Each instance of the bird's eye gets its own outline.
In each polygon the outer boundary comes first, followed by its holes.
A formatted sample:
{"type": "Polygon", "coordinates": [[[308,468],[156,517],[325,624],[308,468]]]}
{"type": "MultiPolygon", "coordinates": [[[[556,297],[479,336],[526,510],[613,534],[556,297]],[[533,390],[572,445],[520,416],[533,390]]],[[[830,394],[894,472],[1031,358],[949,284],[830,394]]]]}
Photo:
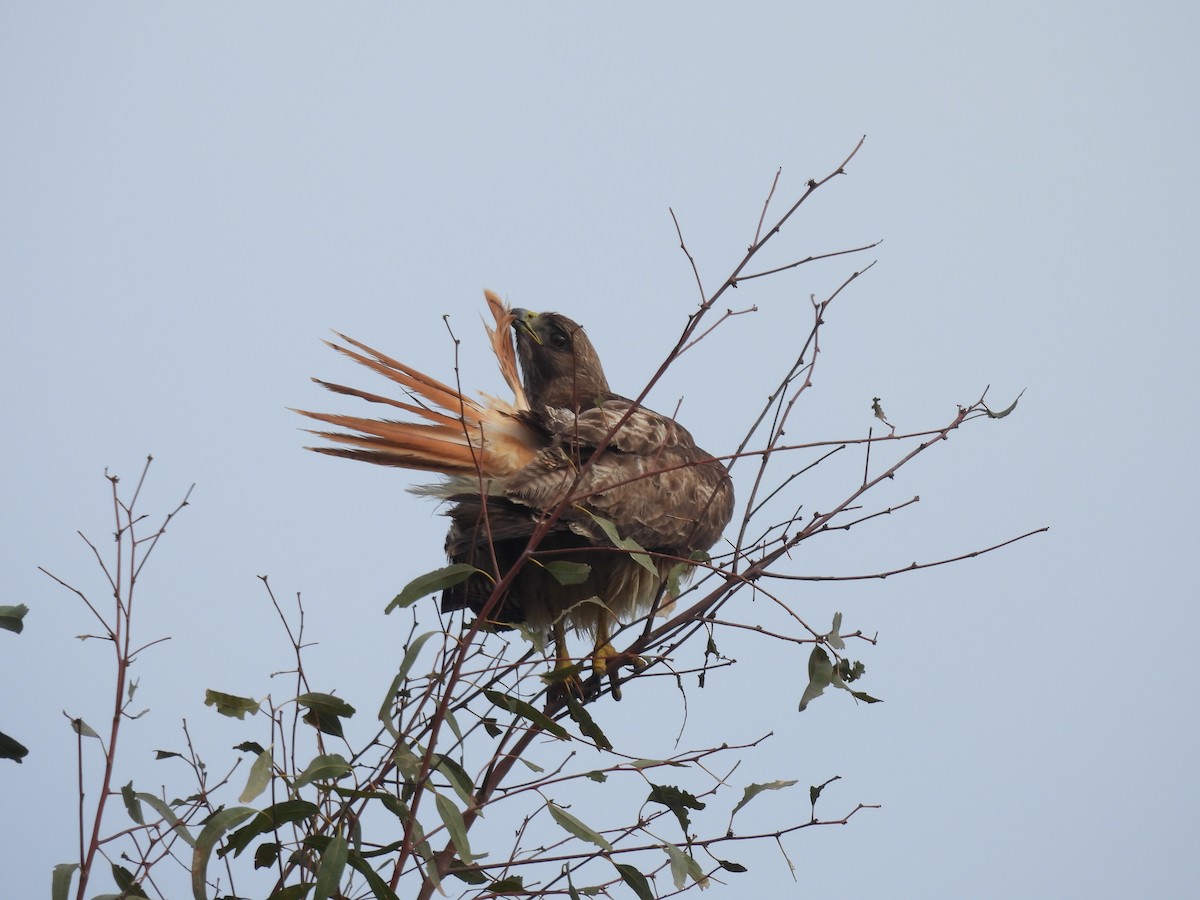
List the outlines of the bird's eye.
{"type": "Polygon", "coordinates": [[[562,331],[555,331],[550,337],[550,344],[557,349],[567,349],[570,345],[570,341],[568,336],[562,331]]]}

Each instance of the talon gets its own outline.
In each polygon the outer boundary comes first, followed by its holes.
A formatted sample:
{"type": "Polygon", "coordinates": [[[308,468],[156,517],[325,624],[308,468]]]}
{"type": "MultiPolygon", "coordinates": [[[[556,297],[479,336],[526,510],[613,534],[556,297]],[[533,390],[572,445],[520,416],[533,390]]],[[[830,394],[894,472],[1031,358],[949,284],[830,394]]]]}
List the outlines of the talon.
{"type": "Polygon", "coordinates": [[[611,642],[608,622],[602,620],[597,629],[596,644],[591,657],[593,673],[599,683],[607,675],[614,700],[620,701],[622,697],[619,672],[622,666],[629,666],[637,671],[647,665],[645,660],[631,653],[616,651],[611,642]]]}

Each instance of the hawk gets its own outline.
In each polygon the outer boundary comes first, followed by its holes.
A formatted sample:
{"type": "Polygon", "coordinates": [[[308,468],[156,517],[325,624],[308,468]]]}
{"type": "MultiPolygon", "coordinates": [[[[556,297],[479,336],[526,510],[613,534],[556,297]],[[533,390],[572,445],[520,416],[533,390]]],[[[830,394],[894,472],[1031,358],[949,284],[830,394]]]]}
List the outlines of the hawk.
{"type": "Polygon", "coordinates": [[[674,567],[692,560],[716,543],[731,518],[735,493],[725,466],[699,447],[682,425],[611,391],[596,351],[582,327],[562,314],[508,308],[493,292],[484,292],[497,326],[487,330],[503,376],[515,395],[512,402],[484,395],[480,401],[340,333],[345,345],[327,344],[403,388],[407,401],[313,379],[330,390],[406,414],[406,420],[297,411],[342,430],[313,432],[335,444],[307,449],[381,465],[436,472],[446,476],[440,483],[416,489],[448,502],[447,558],[479,570],[442,593],[441,605],[444,612],[468,608],[496,626],[526,623],[530,629],[554,636],[559,666],[572,665],[566,652],[565,625],[593,637],[592,669],[602,675],[617,654],[610,643],[612,627],[650,611],[674,567]],[[511,575],[499,596],[494,589],[511,575]]]}

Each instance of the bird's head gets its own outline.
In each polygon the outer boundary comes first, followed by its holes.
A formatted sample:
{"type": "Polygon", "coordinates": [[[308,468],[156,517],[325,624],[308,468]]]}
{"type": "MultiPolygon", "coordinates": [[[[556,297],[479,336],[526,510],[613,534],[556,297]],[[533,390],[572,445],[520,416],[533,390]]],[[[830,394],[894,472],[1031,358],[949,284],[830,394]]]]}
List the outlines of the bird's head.
{"type": "Polygon", "coordinates": [[[533,408],[560,407],[580,410],[592,407],[611,393],[597,353],[581,326],[563,315],[551,312],[539,313],[517,307],[512,310],[517,352],[521,366],[525,390],[533,408]]]}

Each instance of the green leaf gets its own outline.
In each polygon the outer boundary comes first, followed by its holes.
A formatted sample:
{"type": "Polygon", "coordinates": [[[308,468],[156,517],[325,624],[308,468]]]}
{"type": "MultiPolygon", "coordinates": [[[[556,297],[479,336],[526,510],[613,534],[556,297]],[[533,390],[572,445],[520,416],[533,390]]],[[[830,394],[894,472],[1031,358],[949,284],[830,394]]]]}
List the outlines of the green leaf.
{"type": "Polygon", "coordinates": [[[402,744],[397,746],[393,754],[393,761],[402,777],[410,781],[415,781],[420,773],[420,768],[423,757],[423,751],[419,754],[402,744]]]}
{"type": "Polygon", "coordinates": [[[279,843],[271,842],[264,842],[257,847],[254,854],[254,870],[273,867],[277,862],[281,848],[279,843]]]}
{"type": "Polygon", "coordinates": [[[474,804],[474,786],[470,777],[460,764],[452,758],[443,754],[434,754],[431,760],[432,768],[439,772],[445,777],[464,804],[469,807],[474,804]]]}
{"type": "Polygon", "coordinates": [[[613,848],[610,842],[597,832],[590,828],[578,819],[548,800],[547,807],[553,819],[565,830],[580,839],[598,846],[603,850],[611,852],[613,848]]]}
{"type": "Polygon", "coordinates": [[[236,858],[257,837],[269,833],[282,826],[317,816],[320,807],[310,801],[294,799],[278,803],[258,812],[250,822],[230,834],[223,848],[218,851],[218,856],[223,857],[231,851],[236,858]]]}
{"type": "Polygon", "coordinates": [[[884,702],[880,699],[869,695],[864,692],[851,690],[850,692],[852,696],[859,700],[870,704],[884,702]]]}
{"type": "Polygon", "coordinates": [[[844,682],[852,682],[862,677],[865,673],[865,665],[860,661],[852,661],[848,659],[841,659],[838,664],[833,679],[835,685],[839,687],[845,687],[844,682]]]}
{"type": "Polygon", "coordinates": [[[242,720],[246,713],[255,714],[260,710],[260,702],[252,699],[223,693],[207,689],[205,697],[205,706],[214,706],[220,714],[242,720]]]}
{"type": "Polygon", "coordinates": [[[455,859],[451,864],[446,874],[453,876],[466,883],[475,886],[488,883],[488,877],[482,873],[479,869],[465,866],[460,860],[455,859]]]}
{"type": "Polygon", "coordinates": [[[435,803],[440,816],[447,829],[459,857],[468,865],[474,862],[476,858],[470,849],[466,827],[461,813],[449,798],[441,794],[435,794],[435,803]]]}
{"type": "Polygon", "coordinates": [[[390,613],[394,610],[405,608],[420,599],[434,592],[462,583],[472,575],[477,573],[490,578],[487,573],[473,566],[463,563],[455,563],[424,574],[412,580],[385,608],[385,613],[390,613]]]}
{"type": "Polygon", "coordinates": [[[138,792],[135,796],[141,802],[152,807],[164,821],[166,821],[189,846],[195,847],[195,840],[169,806],[162,800],[154,795],[142,792],[138,792]]]}
{"type": "Polygon", "coordinates": [[[464,739],[463,733],[453,713],[450,709],[446,709],[444,713],[444,721],[450,728],[459,743],[463,743],[464,739]]]}
{"type": "MultiPolygon", "coordinates": [[[[434,860],[434,854],[429,845],[420,822],[407,811],[403,819],[406,823],[411,822],[412,844],[417,854],[425,864],[423,871],[425,875],[440,893],[444,893],[438,873],[436,864],[431,864],[434,860]]],[[[397,799],[396,803],[403,803],[397,799]]]]}
{"type": "Polygon", "coordinates": [[[608,778],[607,774],[601,771],[593,771],[585,773],[585,777],[596,782],[601,783],[606,782],[608,778]]]}
{"type": "Polygon", "coordinates": [[[675,761],[656,759],[640,759],[632,761],[631,765],[636,769],[652,768],[662,766],[667,766],[685,768],[686,764],[675,761]]]}
{"type": "Polygon", "coordinates": [[[690,818],[687,809],[701,810],[705,808],[706,804],[700,801],[693,795],[677,787],[652,784],[652,788],[646,801],[661,804],[668,807],[675,815],[680,825],[686,840],[688,836],[690,825],[690,818]]]}
{"type": "Polygon", "coordinates": [[[835,781],[840,780],[841,776],[834,776],[820,785],[810,786],[810,804],[812,808],[813,817],[815,818],[815,806],[824,788],[835,781]]]}
{"type": "Polygon", "coordinates": [[[290,885],[282,888],[271,895],[267,900],[303,900],[313,887],[313,883],[309,883],[290,885]]]}
{"type": "Polygon", "coordinates": [[[150,793],[144,793],[139,791],[136,796],[141,802],[147,805],[161,816],[163,821],[167,823],[190,847],[196,846],[196,841],[172,809],[161,799],[150,793]]]}
{"type": "Polygon", "coordinates": [[[841,664],[835,669],[832,675],[832,683],[837,687],[847,691],[858,700],[868,703],[877,703],[882,701],[869,695],[864,692],[851,689],[845,682],[853,681],[861,677],[865,670],[863,664],[857,661],[852,664],[847,660],[842,660],[841,664]]]}
{"type": "Polygon", "coordinates": [[[358,852],[351,850],[348,856],[348,863],[353,868],[366,880],[375,900],[398,900],[397,895],[370,865],[364,857],[358,852]]]}
{"type": "Polygon", "coordinates": [[[495,706],[525,718],[539,728],[556,737],[564,740],[569,739],[569,735],[563,727],[552,720],[543,713],[524,701],[489,689],[483,689],[486,698],[495,706]]]}
{"type": "Polygon", "coordinates": [[[513,894],[519,894],[526,895],[529,893],[524,889],[523,876],[518,875],[514,875],[495,881],[488,885],[486,890],[491,893],[496,895],[513,894]]]}
{"type": "Polygon", "coordinates": [[[341,718],[350,718],[356,713],[355,708],[339,697],[325,693],[307,693],[297,697],[297,702],[309,711],[303,716],[303,721],[322,732],[338,737],[344,737],[341,718]]]}
{"type": "Polygon", "coordinates": [[[239,803],[248,803],[260,795],[270,783],[273,770],[273,760],[271,752],[263,751],[255,759],[251,766],[246,785],[238,799],[239,803]]]}
{"type": "Polygon", "coordinates": [[[565,692],[570,717],[579,725],[581,733],[595,742],[596,746],[602,750],[612,750],[613,746],[604,733],[596,724],[584,706],[570,689],[565,692]]]}
{"type": "Polygon", "coordinates": [[[28,748],[12,737],[0,731],[0,759],[11,759],[18,763],[22,762],[24,757],[29,754],[28,748]]]}
{"type": "Polygon", "coordinates": [[[676,845],[665,843],[660,846],[667,854],[670,861],[670,865],[672,880],[676,890],[682,890],[686,884],[688,871],[687,862],[688,857],[676,845]]]}
{"type": "Polygon", "coordinates": [[[799,705],[799,710],[804,711],[812,700],[820,696],[833,680],[834,668],[829,657],[821,647],[815,645],[809,657],[808,665],[809,683],[801,698],[799,705]]]}
{"type": "Polygon", "coordinates": [[[30,609],[24,604],[6,605],[0,606],[0,629],[8,630],[20,634],[23,630],[23,619],[30,609]]]}
{"type": "Polygon", "coordinates": [[[646,876],[633,866],[613,862],[615,867],[621,876],[623,881],[635,892],[640,900],[655,900],[646,876]]]}
{"type": "Polygon", "coordinates": [[[233,807],[221,810],[213,814],[206,822],[195,842],[191,871],[192,890],[195,900],[207,900],[206,885],[207,867],[216,844],[229,829],[235,827],[246,819],[255,814],[255,810],[248,807],[233,807]]]}
{"type": "Polygon", "coordinates": [[[591,571],[591,566],[587,564],[565,560],[555,560],[539,564],[557,580],[560,585],[572,585],[582,583],[588,579],[591,571]]]}
{"type": "Polygon", "coordinates": [[[250,753],[256,756],[264,752],[265,748],[256,741],[245,741],[233,746],[233,749],[246,753],[250,753]]]}
{"type": "Polygon", "coordinates": [[[52,874],[51,900],[67,900],[74,874],[79,868],[78,862],[68,864],[55,864],[52,874]]]}
{"type": "Polygon", "coordinates": [[[173,751],[157,750],[155,754],[155,759],[158,760],[170,758],[174,757],[183,758],[183,754],[173,751]]]}
{"type": "Polygon", "coordinates": [[[669,843],[665,843],[660,846],[668,854],[673,882],[677,890],[682,890],[685,886],[689,877],[703,890],[709,886],[709,880],[697,861],[689,854],[676,845],[669,843]]]}
{"type": "Polygon", "coordinates": [[[124,804],[131,819],[136,823],[140,825],[145,824],[141,807],[132,786],[132,781],[121,787],[121,793],[124,804]]]}
{"type": "Polygon", "coordinates": [[[629,551],[631,557],[656,577],[659,577],[658,569],[644,548],[634,540],[621,537],[618,532],[614,523],[607,519],[599,516],[587,509],[580,507],[591,517],[602,530],[614,546],[629,551]]]}
{"type": "Polygon", "coordinates": [[[493,882],[487,886],[488,893],[500,895],[509,894],[520,894],[523,896],[529,896],[528,890],[524,889],[524,876],[518,875],[509,875],[511,876],[493,882]]]}
{"type": "Polygon", "coordinates": [[[789,787],[796,784],[797,780],[779,780],[769,783],[757,783],[749,785],[744,789],[744,793],[742,798],[734,808],[731,814],[730,822],[735,814],[758,794],[769,790],[773,791],[789,787]]]}
{"type": "Polygon", "coordinates": [[[296,780],[295,787],[299,788],[318,780],[334,780],[349,774],[351,770],[349,763],[339,754],[323,754],[314,758],[296,780]]]}
{"type": "Polygon", "coordinates": [[[335,716],[348,718],[354,716],[356,709],[340,697],[327,693],[311,692],[297,696],[297,702],[304,707],[324,710],[335,716]]]}
{"type": "Polygon", "coordinates": [[[120,900],[126,900],[126,898],[146,898],[147,896],[143,888],[137,882],[133,874],[126,868],[114,863],[111,868],[114,881],[121,891],[120,900]]]}
{"type": "Polygon", "coordinates": [[[328,900],[338,891],[347,860],[348,846],[344,837],[339,833],[332,836],[321,855],[317,870],[313,900],[328,900]]]}
{"type": "Polygon", "coordinates": [[[565,684],[578,676],[583,671],[584,667],[581,663],[572,663],[554,669],[539,676],[544,683],[551,686],[565,684]]]}
{"type": "Polygon", "coordinates": [[[747,867],[739,863],[724,860],[714,857],[719,866],[724,870],[735,873],[744,873],[748,871],[747,867]]]}
{"type": "Polygon", "coordinates": [[[400,688],[428,639],[438,632],[429,631],[419,636],[411,642],[403,658],[398,671],[390,686],[377,716],[394,739],[400,740],[401,736],[393,721],[392,710],[394,701],[400,688]]]}

